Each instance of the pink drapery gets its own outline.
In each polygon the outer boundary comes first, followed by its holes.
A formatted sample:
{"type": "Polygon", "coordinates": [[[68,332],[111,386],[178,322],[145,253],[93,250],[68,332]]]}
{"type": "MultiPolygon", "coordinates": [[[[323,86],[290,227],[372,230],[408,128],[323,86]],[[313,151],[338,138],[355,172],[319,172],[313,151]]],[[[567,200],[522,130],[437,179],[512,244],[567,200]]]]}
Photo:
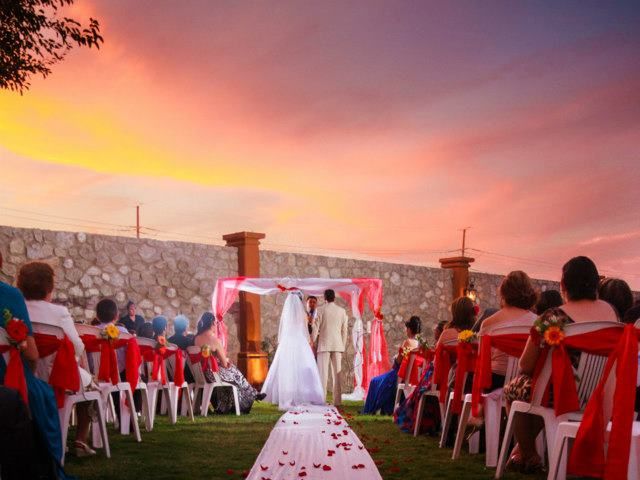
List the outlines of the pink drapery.
{"type": "Polygon", "coordinates": [[[364,300],[366,299],[374,315],[372,325],[368,356],[364,350],[364,343],[362,352],[366,367],[363,378],[362,387],[366,390],[368,386],[368,380],[390,369],[386,340],[382,323],[383,318],[381,311],[383,296],[383,288],[381,279],[367,278],[341,279],[311,278],[300,279],[290,278],[265,278],[231,277],[217,279],[212,299],[212,305],[217,321],[217,333],[225,349],[227,345],[227,330],[222,319],[237,299],[240,291],[262,295],[267,295],[296,289],[308,295],[322,295],[325,290],[332,289],[349,303],[353,309],[357,309],[360,317],[364,312],[364,300]]]}

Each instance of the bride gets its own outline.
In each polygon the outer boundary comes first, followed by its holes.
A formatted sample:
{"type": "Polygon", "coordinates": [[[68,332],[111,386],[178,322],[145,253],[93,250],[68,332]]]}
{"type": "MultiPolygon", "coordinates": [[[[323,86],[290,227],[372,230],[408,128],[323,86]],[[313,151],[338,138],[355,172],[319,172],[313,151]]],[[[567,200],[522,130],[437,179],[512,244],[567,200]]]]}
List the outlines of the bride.
{"type": "Polygon", "coordinates": [[[307,324],[307,316],[301,298],[301,293],[297,291],[289,294],[285,302],[281,317],[278,336],[278,346],[262,390],[266,395],[265,401],[277,404],[280,410],[286,410],[294,406],[305,404],[324,404],[325,400],[317,366],[309,341],[309,336],[307,324]]]}

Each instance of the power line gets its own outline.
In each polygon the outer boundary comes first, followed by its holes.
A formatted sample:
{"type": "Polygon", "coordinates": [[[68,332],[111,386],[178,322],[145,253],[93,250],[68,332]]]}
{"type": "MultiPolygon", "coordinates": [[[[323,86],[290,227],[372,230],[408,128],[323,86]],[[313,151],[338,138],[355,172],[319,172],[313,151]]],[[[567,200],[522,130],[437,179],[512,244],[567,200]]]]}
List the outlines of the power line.
{"type": "Polygon", "coordinates": [[[107,227],[102,227],[95,225],[85,225],[74,223],[62,222],[36,218],[21,216],[10,214],[5,213],[2,215],[9,217],[18,219],[38,222],[48,224],[68,226],[80,228],[87,230],[103,230],[113,232],[121,232],[130,231],[132,227],[127,227],[119,229],[115,228],[107,227]]]}
{"type": "Polygon", "coordinates": [[[39,216],[75,221],[87,223],[94,223],[99,225],[103,225],[124,228],[133,228],[132,226],[99,221],[69,217],[51,214],[47,214],[25,210],[18,209],[1,206],[0,205],[0,209],[5,210],[39,216]]]}

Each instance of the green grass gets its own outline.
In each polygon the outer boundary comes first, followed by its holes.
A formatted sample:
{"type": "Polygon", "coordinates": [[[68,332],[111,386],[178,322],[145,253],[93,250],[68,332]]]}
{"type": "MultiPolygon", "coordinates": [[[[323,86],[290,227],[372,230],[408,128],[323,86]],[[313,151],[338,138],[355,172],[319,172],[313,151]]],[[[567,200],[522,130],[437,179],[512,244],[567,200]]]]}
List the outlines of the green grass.
{"type": "MultiPolygon", "coordinates": [[[[153,433],[142,431],[143,442],[139,444],[131,436],[122,436],[110,430],[111,459],[105,459],[99,451],[97,457],[78,459],[71,455],[67,456],[67,472],[81,479],[90,480],[106,479],[139,480],[150,478],[156,480],[182,478],[193,480],[202,479],[241,479],[243,473],[250,470],[277,419],[282,414],[273,406],[256,403],[251,414],[239,417],[228,415],[211,415],[205,418],[197,417],[194,423],[180,417],[177,425],[170,425],[166,417],[157,417],[153,433]]],[[[362,416],[357,413],[362,407],[362,403],[349,403],[344,406],[345,415],[353,415],[350,424],[368,449],[374,449],[373,457],[379,464],[380,473],[385,480],[414,480],[431,478],[448,479],[492,479],[494,471],[484,468],[484,455],[463,455],[457,462],[450,459],[451,449],[439,449],[437,439],[423,436],[417,438],[399,431],[388,416],[362,416]]],[[[538,480],[545,476],[524,476],[511,473],[504,476],[508,480],[523,478],[538,480]]]]}

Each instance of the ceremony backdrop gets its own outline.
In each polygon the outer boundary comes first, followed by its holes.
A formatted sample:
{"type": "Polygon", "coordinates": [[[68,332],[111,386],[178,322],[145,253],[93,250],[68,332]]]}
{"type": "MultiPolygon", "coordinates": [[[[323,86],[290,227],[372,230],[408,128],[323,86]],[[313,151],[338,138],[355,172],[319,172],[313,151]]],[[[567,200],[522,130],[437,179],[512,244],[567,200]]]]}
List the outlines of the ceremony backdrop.
{"type": "MultiPolygon", "coordinates": [[[[0,250],[4,258],[4,267],[0,278],[13,284],[20,265],[31,260],[45,260],[54,266],[56,273],[54,301],[67,305],[75,319],[89,321],[94,317],[94,307],[99,299],[106,296],[113,297],[122,308],[128,299],[134,300],[147,320],[160,313],[168,316],[171,324],[174,314],[182,313],[188,316],[193,330],[201,313],[211,309],[211,297],[217,277],[237,276],[237,249],[228,247],[181,242],[169,242],[145,239],[7,227],[0,227],[0,250]]],[[[324,277],[339,278],[372,277],[382,279],[384,288],[383,321],[390,356],[394,354],[405,333],[403,322],[413,314],[421,316],[426,333],[430,333],[436,322],[449,319],[449,305],[452,300],[451,271],[440,268],[261,250],[261,277],[324,277]]],[[[266,348],[274,344],[284,296],[261,296],[262,330],[266,348]]],[[[481,308],[498,305],[496,290],[503,276],[471,271],[471,277],[478,292],[481,308]]],[[[229,333],[229,353],[235,361],[239,346],[237,338],[237,302],[225,317],[229,333]]],[[[351,383],[353,350],[349,341],[349,349],[344,357],[344,370],[351,383]]],[[[536,279],[535,284],[539,289],[558,288],[557,282],[536,279]]],[[[371,319],[371,313],[366,310],[364,320],[371,319]]],[[[521,265],[514,264],[514,269],[527,269],[521,265]]],[[[482,267],[479,261],[471,266],[482,267]]]]}

